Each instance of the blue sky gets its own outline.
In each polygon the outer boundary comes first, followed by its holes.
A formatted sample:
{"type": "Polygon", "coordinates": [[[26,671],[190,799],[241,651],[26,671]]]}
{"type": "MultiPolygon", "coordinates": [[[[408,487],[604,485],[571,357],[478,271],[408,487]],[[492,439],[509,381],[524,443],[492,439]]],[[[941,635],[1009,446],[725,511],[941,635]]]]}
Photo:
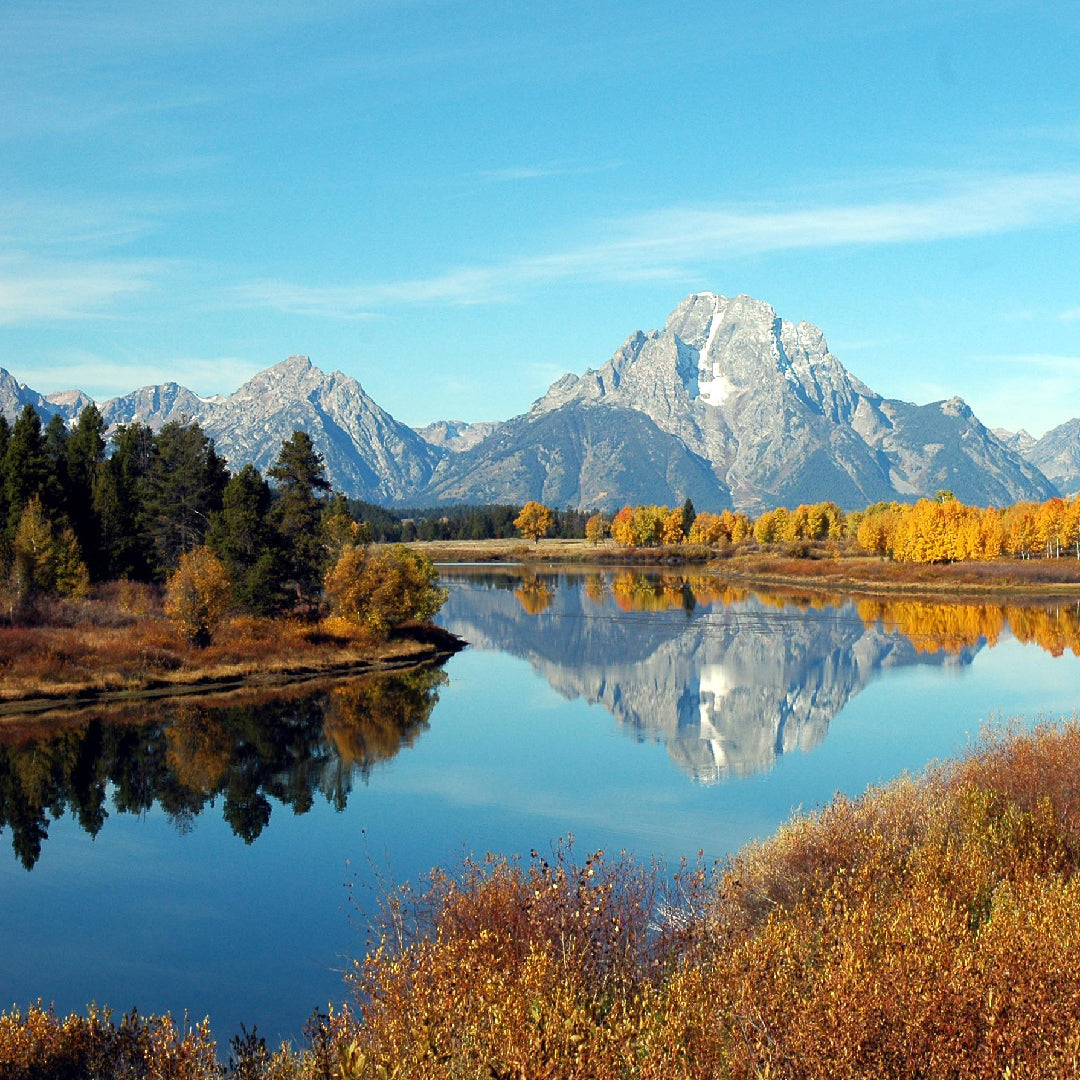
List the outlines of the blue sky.
{"type": "Polygon", "coordinates": [[[602,365],[633,329],[657,327],[688,292],[757,295],[786,318],[817,323],[844,364],[879,393],[922,402],[961,394],[988,425],[1025,426],[1035,434],[1080,413],[1080,7],[1063,2],[751,2],[379,0],[267,0],[234,5],[226,0],[5,0],[0,15],[0,365],[44,393],[78,385],[98,398],[172,378],[205,395],[233,390],[247,377],[295,352],[358,378],[373,398],[404,422],[499,419],[521,412],[561,373],[602,365]]]}

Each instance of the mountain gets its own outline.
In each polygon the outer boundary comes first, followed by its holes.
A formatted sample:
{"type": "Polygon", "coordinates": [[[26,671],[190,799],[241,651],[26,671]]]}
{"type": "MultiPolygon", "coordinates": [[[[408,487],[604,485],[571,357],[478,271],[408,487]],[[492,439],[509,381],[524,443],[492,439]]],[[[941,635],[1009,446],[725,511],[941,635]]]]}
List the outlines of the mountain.
{"type": "MultiPolygon", "coordinates": [[[[728,298],[703,292],[686,298],[670,315],[662,331],[634,332],[602,368],[560,378],[527,414],[526,423],[535,423],[552,411],[603,407],[640,412],[705,462],[738,508],[756,512],[772,506],[831,499],[850,509],[884,499],[919,497],[948,487],[963,501],[982,504],[1051,497],[1055,489],[1040,473],[985,428],[960,398],[920,406],[881,397],[850,374],[829,350],[822,331],[808,322],[794,324],[778,317],[771,305],[747,296],[728,298]]],[[[685,492],[675,487],[665,501],[679,500],[685,492]]]]}
{"type": "Polygon", "coordinates": [[[205,427],[229,461],[250,461],[264,471],[276,458],[282,444],[297,428],[307,431],[326,462],[327,471],[335,487],[355,497],[379,503],[404,499],[425,486],[440,455],[413,430],[393,418],[367,395],[358,381],[339,372],[324,374],[305,356],[294,356],[252,378],[237,391],[215,405],[205,427]]]}
{"type": "Polygon", "coordinates": [[[498,426],[491,435],[470,450],[446,458],[436,470],[425,493],[429,500],[465,502],[522,502],[535,498],[549,505],[592,507],[613,510],[628,502],[670,503],[676,491],[682,500],[688,494],[699,509],[720,510],[731,506],[731,496],[726,486],[713,472],[708,461],[693,453],[679,438],[660,429],[647,414],[633,409],[614,407],[599,408],[585,402],[513,419],[498,426]]]}
{"type": "Polygon", "coordinates": [[[1037,440],[1022,427],[1015,432],[1002,428],[992,428],[992,433],[1012,451],[1024,456],[1036,445],[1037,440]]]}
{"type": "Polygon", "coordinates": [[[203,425],[217,399],[203,399],[184,387],[174,382],[167,383],[143,387],[121,397],[110,399],[99,407],[106,424],[110,426],[137,422],[148,426],[157,433],[168,422],[181,419],[196,420],[203,425]]]}
{"type": "MultiPolygon", "coordinates": [[[[199,422],[234,469],[249,461],[266,470],[293,429],[308,431],[336,489],[367,501],[415,505],[449,502],[520,502],[534,498],[550,504],[615,509],[628,502],[680,503],[689,495],[699,510],[733,507],[753,513],[776,506],[832,499],[848,510],[882,500],[918,498],[948,487],[964,503],[1004,505],[1023,499],[1044,500],[1057,492],[1037,464],[1064,485],[1080,486],[1080,440],[1063,429],[1059,445],[1048,435],[1028,449],[1026,433],[990,432],[959,397],[922,406],[881,397],[847,371],[828,346],[822,331],[808,322],[790,323],[761,300],[697,292],[681,302],[660,330],[635,331],[601,368],[563,376],[524,414],[502,422],[470,424],[446,420],[415,430],[399,422],[370,398],[356,380],[339,372],[323,373],[305,356],[294,356],[258,374],[231,395],[203,399],[175,381],[141,388],[100,405],[108,425],[142,422],[156,429],[181,416],[199,422]]],[[[70,421],[90,400],[78,390],[42,396],[0,368],[0,412],[12,419],[29,402],[45,417],[59,413],[70,421]]]]}
{"type": "Polygon", "coordinates": [[[1023,452],[1026,459],[1054,482],[1062,494],[1073,494],[1080,491],[1080,418],[1075,418],[1046,432],[1039,440],[1023,452]]]}
{"type": "Polygon", "coordinates": [[[499,426],[498,422],[488,422],[468,423],[460,421],[437,421],[414,430],[429,444],[439,449],[461,452],[471,449],[488,436],[499,426]]]}
{"type": "Polygon", "coordinates": [[[44,396],[18,380],[4,369],[0,367],[0,414],[13,422],[27,404],[32,405],[45,422],[59,412],[67,421],[77,416],[81,402],[90,403],[91,399],[80,391],[72,391],[44,396]]]}
{"type": "Polygon", "coordinates": [[[201,398],[175,383],[146,387],[105,403],[101,409],[108,424],[142,422],[157,430],[168,421],[184,417],[198,422],[234,468],[249,461],[265,472],[277,456],[282,444],[297,428],[308,432],[326,464],[333,486],[351,496],[371,501],[390,502],[406,499],[426,485],[441,452],[380,408],[354,379],[339,372],[325,374],[305,356],[294,356],[258,374],[227,397],[201,398]]]}

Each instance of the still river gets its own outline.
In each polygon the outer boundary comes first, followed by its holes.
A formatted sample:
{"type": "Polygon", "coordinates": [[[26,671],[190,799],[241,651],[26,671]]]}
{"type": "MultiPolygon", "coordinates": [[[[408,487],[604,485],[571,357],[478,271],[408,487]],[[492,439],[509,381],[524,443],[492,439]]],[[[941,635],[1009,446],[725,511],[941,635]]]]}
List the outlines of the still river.
{"type": "Polygon", "coordinates": [[[140,714],[85,714],[56,723],[0,724],[0,1009],[43,999],[64,1013],[97,1003],[210,1020],[220,1040],[253,1023],[269,1042],[298,1035],[309,1012],[343,996],[342,972],[363,949],[366,922],[382,880],[406,880],[470,852],[529,853],[572,835],[577,852],[629,850],[641,857],[719,859],[792,815],[963,750],[987,722],[1071,715],[1080,703],[1080,614],[1074,604],[1021,607],[871,601],[746,590],[710,577],[617,572],[532,575],[515,568],[444,568],[449,598],[438,620],[471,644],[439,670],[348,682],[301,694],[156,707],[140,714]]]}

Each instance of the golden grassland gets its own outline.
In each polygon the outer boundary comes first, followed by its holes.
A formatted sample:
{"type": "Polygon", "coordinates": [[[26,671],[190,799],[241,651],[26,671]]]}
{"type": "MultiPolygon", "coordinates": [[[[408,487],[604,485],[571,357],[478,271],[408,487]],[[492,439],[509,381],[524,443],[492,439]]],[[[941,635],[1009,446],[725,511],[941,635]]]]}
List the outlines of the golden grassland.
{"type": "MultiPolygon", "coordinates": [[[[352,999],[309,1027],[310,1046],[271,1053],[254,1038],[233,1039],[229,1052],[234,1075],[280,1078],[534,1080],[649,1080],[913,1078],[1059,1077],[1077,1075],[1080,1063],[1080,723],[991,733],[965,757],[796,818],[767,841],[748,847],[722,866],[683,865],[676,871],[598,852],[579,862],[568,847],[522,862],[493,857],[434,874],[414,890],[391,890],[365,956],[349,976],[352,999]]],[[[221,1075],[209,1026],[179,1027],[167,1018],[114,1020],[98,1010],[64,1019],[35,1006],[0,1016],[0,1076],[133,1075],[200,1080],[221,1075]]]]}
{"type": "Polygon", "coordinates": [[[405,627],[387,641],[376,640],[342,619],[311,620],[238,616],[223,621],[210,645],[201,649],[183,638],[163,612],[160,591],[151,586],[124,582],[96,587],[88,601],[50,601],[38,614],[37,624],[0,627],[0,717],[57,707],[60,701],[122,700],[133,695],[169,695],[188,687],[200,691],[254,680],[269,683],[342,672],[383,669],[442,656],[456,646],[451,636],[425,626],[405,627]]]}

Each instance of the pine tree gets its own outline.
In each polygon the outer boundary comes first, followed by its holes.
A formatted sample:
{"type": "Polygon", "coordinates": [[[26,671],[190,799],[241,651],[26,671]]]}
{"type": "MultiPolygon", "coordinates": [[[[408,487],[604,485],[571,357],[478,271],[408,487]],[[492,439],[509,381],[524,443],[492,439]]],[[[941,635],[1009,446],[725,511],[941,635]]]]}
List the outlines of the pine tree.
{"type": "Polygon", "coordinates": [[[691,497],[688,495],[685,499],[682,510],[683,518],[682,525],[685,536],[689,536],[692,527],[697,514],[691,497]]]}
{"type": "Polygon", "coordinates": [[[103,578],[150,580],[154,557],[150,540],[143,530],[144,513],[142,495],[153,456],[154,438],[151,428],[142,424],[120,425],[113,434],[114,453],[96,467],[92,489],[93,516],[99,527],[100,574],[103,578]]]}
{"type": "Polygon", "coordinates": [[[154,440],[154,451],[143,487],[143,506],[145,526],[152,540],[157,557],[158,571],[168,572],[177,566],[181,555],[203,544],[213,512],[221,510],[223,491],[229,477],[224,460],[216,454],[213,443],[196,422],[172,421],[164,426],[154,440]]]}
{"type": "Polygon", "coordinates": [[[214,516],[207,538],[208,545],[221,560],[232,583],[234,600],[242,608],[257,614],[270,614],[281,607],[283,584],[288,572],[279,536],[270,519],[273,497],[270,487],[254,465],[247,464],[225,485],[221,511],[214,516]]]}
{"type": "Polygon", "coordinates": [[[54,414],[43,429],[42,440],[47,466],[47,475],[41,493],[43,505],[51,520],[58,524],[69,520],[66,509],[67,477],[66,471],[69,434],[64,419],[58,414],[54,414]]]}
{"type": "Polygon", "coordinates": [[[308,433],[298,430],[283,443],[277,459],[267,473],[277,483],[277,495],[272,516],[282,539],[291,580],[300,599],[311,599],[318,589],[322,574],[324,555],[320,534],[320,525],[325,504],[324,494],[330,491],[331,485],[326,478],[323,457],[315,450],[308,433]]]}
{"type": "Polygon", "coordinates": [[[49,475],[49,466],[42,435],[40,417],[29,403],[24,408],[12,429],[4,459],[4,500],[7,509],[6,534],[9,541],[13,539],[23,511],[34,496],[42,497],[49,475]]]}
{"type": "Polygon", "coordinates": [[[90,405],[84,409],[66,441],[63,468],[66,513],[93,576],[100,578],[104,575],[106,562],[101,539],[102,528],[94,507],[94,487],[98,470],[105,457],[104,420],[96,406],[90,405]]]}

